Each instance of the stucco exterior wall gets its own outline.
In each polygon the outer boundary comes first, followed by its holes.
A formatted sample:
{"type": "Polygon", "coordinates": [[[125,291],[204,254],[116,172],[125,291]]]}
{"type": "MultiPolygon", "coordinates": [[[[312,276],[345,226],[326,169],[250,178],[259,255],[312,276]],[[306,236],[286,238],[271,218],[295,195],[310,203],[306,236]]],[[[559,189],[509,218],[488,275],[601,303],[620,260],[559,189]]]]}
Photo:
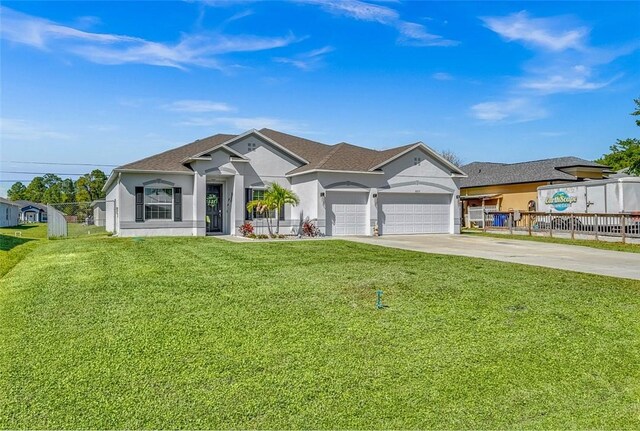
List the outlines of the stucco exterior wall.
{"type": "Polygon", "coordinates": [[[193,175],[150,173],[123,173],[120,177],[120,183],[117,189],[118,227],[118,234],[123,237],[130,236],[178,235],[187,236],[196,235],[199,227],[204,224],[204,219],[195,219],[193,211],[194,187],[193,175]],[[170,220],[146,220],[142,222],[135,222],[135,188],[140,186],[151,187],[182,187],[182,222],[177,222],[170,220]]]}
{"type": "Polygon", "coordinates": [[[118,224],[119,210],[119,204],[118,197],[120,185],[119,181],[114,181],[107,190],[105,198],[109,204],[106,206],[105,223],[105,227],[106,231],[116,234],[118,233],[119,223],[118,224]]]}
{"type": "Polygon", "coordinates": [[[8,227],[15,226],[19,225],[20,209],[18,206],[11,205],[0,201],[0,227],[8,227]]]}
{"type": "Polygon", "coordinates": [[[319,184],[317,179],[318,175],[314,173],[307,174],[290,178],[292,191],[296,193],[300,199],[300,204],[297,206],[291,209],[292,215],[292,220],[298,220],[298,222],[303,222],[307,217],[311,220],[315,219],[317,224],[318,214],[318,209],[320,205],[320,199],[319,184]]]}
{"type": "Polygon", "coordinates": [[[498,205],[498,210],[504,211],[509,210],[527,210],[529,200],[537,201],[537,187],[549,184],[551,182],[537,182],[533,183],[516,184],[500,185],[496,185],[461,189],[461,196],[468,196],[492,194],[498,194],[502,195],[493,199],[485,201],[487,205],[498,205]]]}

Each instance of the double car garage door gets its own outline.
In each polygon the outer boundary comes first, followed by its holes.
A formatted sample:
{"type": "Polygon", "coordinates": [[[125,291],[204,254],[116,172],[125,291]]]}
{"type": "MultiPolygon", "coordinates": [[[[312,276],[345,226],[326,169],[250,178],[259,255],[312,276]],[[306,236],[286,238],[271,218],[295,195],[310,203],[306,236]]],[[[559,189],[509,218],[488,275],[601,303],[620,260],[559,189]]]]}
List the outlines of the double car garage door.
{"type": "MultiPolygon", "coordinates": [[[[448,233],[451,219],[450,208],[451,194],[395,193],[380,193],[377,201],[379,231],[381,235],[388,234],[448,233]]],[[[346,235],[369,235],[369,221],[367,216],[368,198],[368,193],[362,192],[328,192],[326,201],[327,215],[327,234],[335,236],[346,235]]]]}

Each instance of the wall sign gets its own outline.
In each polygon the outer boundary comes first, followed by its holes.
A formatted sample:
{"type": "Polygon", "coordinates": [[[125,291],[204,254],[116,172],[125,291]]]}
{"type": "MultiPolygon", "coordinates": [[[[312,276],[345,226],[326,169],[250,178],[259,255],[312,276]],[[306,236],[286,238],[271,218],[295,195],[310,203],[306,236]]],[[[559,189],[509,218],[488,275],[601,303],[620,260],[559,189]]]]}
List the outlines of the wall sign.
{"type": "Polygon", "coordinates": [[[548,197],[545,201],[545,204],[551,205],[558,211],[563,211],[570,207],[573,203],[577,202],[577,197],[568,195],[565,191],[557,191],[552,197],[548,197]]]}

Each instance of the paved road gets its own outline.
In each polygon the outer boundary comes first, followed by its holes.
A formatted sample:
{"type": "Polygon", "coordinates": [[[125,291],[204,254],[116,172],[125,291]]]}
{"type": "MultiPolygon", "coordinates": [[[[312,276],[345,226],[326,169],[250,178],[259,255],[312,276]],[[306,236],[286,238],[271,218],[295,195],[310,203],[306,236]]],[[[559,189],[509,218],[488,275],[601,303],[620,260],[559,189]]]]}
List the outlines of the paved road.
{"type": "Polygon", "coordinates": [[[640,280],[640,254],[596,249],[587,247],[537,242],[522,240],[515,240],[467,235],[391,235],[378,237],[356,237],[342,238],[359,242],[403,249],[432,253],[467,256],[574,271],[640,280]]]}

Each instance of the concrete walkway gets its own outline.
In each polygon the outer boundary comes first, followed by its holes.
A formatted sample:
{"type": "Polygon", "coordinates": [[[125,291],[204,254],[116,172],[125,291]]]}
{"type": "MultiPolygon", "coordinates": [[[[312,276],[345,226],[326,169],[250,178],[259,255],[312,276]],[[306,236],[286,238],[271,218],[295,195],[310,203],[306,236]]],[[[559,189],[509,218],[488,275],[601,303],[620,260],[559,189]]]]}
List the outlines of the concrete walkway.
{"type": "Polygon", "coordinates": [[[349,237],[341,238],[363,243],[423,252],[473,257],[566,270],[640,280],[640,254],[597,249],[588,247],[528,241],[466,235],[390,235],[378,237],[349,237]]]}

